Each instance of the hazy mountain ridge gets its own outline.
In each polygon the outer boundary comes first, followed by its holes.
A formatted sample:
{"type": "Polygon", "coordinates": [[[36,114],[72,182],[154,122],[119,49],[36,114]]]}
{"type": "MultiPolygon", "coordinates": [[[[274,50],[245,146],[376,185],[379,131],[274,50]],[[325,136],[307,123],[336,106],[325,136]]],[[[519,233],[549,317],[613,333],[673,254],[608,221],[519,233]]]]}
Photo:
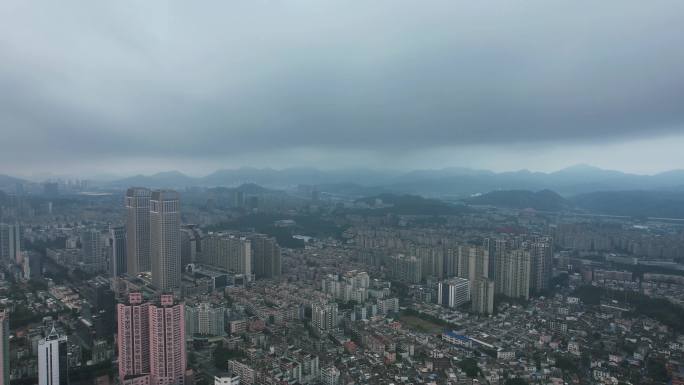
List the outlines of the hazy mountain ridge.
{"type": "MultiPolygon", "coordinates": [[[[233,187],[251,183],[274,189],[292,189],[299,185],[315,186],[320,192],[356,198],[384,193],[409,194],[443,198],[462,198],[497,190],[552,190],[565,197],[597,191],[654,190],[684,190],[684,170],[673,170],[653,175],[642,175],[602,169],[585,165],[578,165],[549,173],[524,170],[497,173],[492,171],[453,167],[441,169],[416,170],[405,172],[366,169],[322,170],[311,168],[288,168],[280,170],[268,168],[244,168],[219,170],[202,177],[189,176],[177,171],[164,172],[151,175],[138,175],[109,182],[98,182],[96,186],[119,189],[137,185],[158,188],[182,188],[195,186],[208,187],[233,187]]],[[[18,178],[5,177],[6,184],[15,185],[18,178]]],[[[0,175],[0,187],[4,179],[0,175]]]]}
{"type": "Polygon", "coordinates": [[[566,199],[551,190],[543,190],[535,192],[526,190],[506,190],[502,191],[493,191],[479,196],[463,199],[469,205],[485,205],[503,208],[522,209],[531,208],[542,211],[558,211],[573,210],[589,212],[597,214],[638,217],[684,218],[684,193],[669,191],[646,191],[640,190],[618,191],[600,191],[577,195],[566,199]]]}
{"type": "Polygon", "coordinates": [[[577,207],[589,211],[604,214],[640,217],[684,218],[684,193],[668,191],[653,191],[633,190],[631,191],[603,191],[584,194],[579,195],[572,198],[572,203],[577,207]]]}
{"type": "Polygon", "coordinates": [[[9,188],[9,187],[13,188],[19,183],[27,183],[27,181],[20,178],[2,174],[0,174],[0,188],[9,188]]]}
{"type": "Polygon", "coordinates": [[[522,209],[531,208],[544,211],[558,211],[570,208],[573,204],[552,190],[541,190],[536,192],[525,190],[507,190],[505,191],[494,191],[481,195],[466,199],[465,202],[474,205],[486,205],[509,208],[522,209]]]}
{"type": "Polygon", "coordinates": [[[361,198],[356,200],[355,203],[368,205],[369,209],[360,209],[367,212],[370,211],[382,215],[386,214],[409,215],[445,215],[465,213],[473,210],[464,205],[455,205],[436,199],[430,199],[415,195],[402,195],[386,193],[375,196],[361,198]]]}

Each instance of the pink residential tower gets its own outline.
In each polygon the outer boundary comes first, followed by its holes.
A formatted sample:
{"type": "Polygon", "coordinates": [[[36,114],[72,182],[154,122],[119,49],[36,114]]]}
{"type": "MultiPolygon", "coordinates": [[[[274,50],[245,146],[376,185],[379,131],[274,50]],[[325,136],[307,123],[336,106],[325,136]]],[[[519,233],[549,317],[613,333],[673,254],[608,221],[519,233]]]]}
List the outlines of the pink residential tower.
{"type": "Polygon", "coordinates": [[[118,304],[118,323],[119,375],[121,383],[132,385],[184,385],[184,378],[186,366],[184,304],[175,304],[172,295],[161,295],[158,303],[143,302],[141,293],[129,293],[129,304],[118,304]]]}

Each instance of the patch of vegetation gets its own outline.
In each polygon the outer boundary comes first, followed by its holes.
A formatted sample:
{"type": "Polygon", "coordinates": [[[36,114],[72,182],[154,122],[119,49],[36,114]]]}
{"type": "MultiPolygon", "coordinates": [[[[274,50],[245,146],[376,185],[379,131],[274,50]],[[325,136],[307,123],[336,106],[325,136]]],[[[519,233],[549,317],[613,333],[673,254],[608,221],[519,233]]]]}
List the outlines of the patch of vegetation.
{"type": "Polygon", "coordinates": [[[579,298],[584,304],[589,305],[600,305],[601,300],[604,294],[603,288],[587,285],[577,288],[573,293],[573,295],[579,298]]]}
{"type": "Polygon", "coordinates": [[[292,236],[297,234],[320,238],[331,237],[340,239],[345,229],[331,221],[314,215],[282,215],[260,213],[246,215],[227,222],[223,222],[218,224],[207,227],[205,231],[218,231],[231,229],[245,231],[254,231],[260,233],[266,234],[275,238],[280,246],[288,248],[302,248],[306,245],[303,240],[293,238],[292,236]],[[295,221],[297,225],[290,227],[277,227],[274,223],[279,220],[285,219],[291,219],[295,221]]]}
{"type": "Polygon", "coordinates": [[[388,214],[401,215],[424,215],[428,216],[451,215],[472,212],[472,209],[464,205],[455,205],[440,200],[424,198],[416,195],[397,195],[388,193],[366,198],[359,199],[355,202],[362,202],[371,206],[375,205],[376,200],[380,200],[383,204],[392,206],[384,207],[352,210],[353,213],[377,216],[383,216],[388,214]]]}
{"type": "Polygon", "coordinates": [[[406,309],[402,311],[401,317],[412,316],[437,325],[447,329],[456,330],[460,329],[460,326],[456,324],[448,322],[437,317],[411,309],[406,309]]]}
{"type": "Polygon", "coordinates": [[[402,315],[399,319],[401,322],[406,324],[409,328],[417,330],[421,332],[428,333],[438,333],[443,328],[439,325],[435,323],[415,316],[409,315],[402,315]]]}
{"type": "Polygon", "coordinates": [[[525,380],[521,378],[510,378],[506,380],[505,385],[528,385],[528,382],[525,380]]]}
{"type": "Polygon", "coordinates": [[[678,332],[684,332],[684,325],[681,321],[684,317],[684,308],[678,306],[662,298],[653,298],[637,292],[626,291],[626,292],[612,290],[590,286],[582,286],[575,290],[574,295],[578,296],[584,303],[591,305],[599,305],[603,297],[617,298],[634,308],[633,315],[650,317],[673,329],[678,332]]]}
{"type": "Polygon", "coordinates": [[[565,371],[576,373],[578,370],[578,366],[576,361],[570,358],[563,355],[557,355],[556,358],[556,362],[555,366],[565,371]]]}
{"type": "Polygon", "coordinates": [[[477,364],[476,360],[472,358],[467,358],[462,360],[458,364],[459,368],[465,372],[468,377],[475,378],[479,375],[481,371],[477,364]]]}
{"type": "Polygon", "coordinates": [[[214,350],[213,354],[214,364],[216,368],[223,370],[228,370],[228,361],[235,359],[244,358],[245,354],[241,350],[237,350],[229,349],[220,345],[214,350]]]}

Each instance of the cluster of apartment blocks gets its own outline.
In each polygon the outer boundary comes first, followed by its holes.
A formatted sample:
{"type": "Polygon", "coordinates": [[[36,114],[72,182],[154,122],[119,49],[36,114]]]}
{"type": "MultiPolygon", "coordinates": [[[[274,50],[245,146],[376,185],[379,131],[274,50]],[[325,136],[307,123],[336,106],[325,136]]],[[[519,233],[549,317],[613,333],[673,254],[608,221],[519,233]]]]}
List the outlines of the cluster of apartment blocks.
{"type": "MultiPolygon", "coordinates": [[[[352,321],[366,320],[379,315],[399,312],[399,303],[398,298],[390,298],[390,283],[377,280],[371,280],[367,272],[363,271],[353,270],[340,275],[334,275],[330,274],[323,278],[321,284],[321,290],[330,296],[332,300],[343,303],[354,302],[352,309],[345,311],[346,317],[352,321]]],[[[330,331],[337,328],[339,317],[338,303],[333,302],[312,303],[312,325],[320,331],[330,331]]]]}
{"type": "Polygon", "coordinates": [[[449,247],[412,247],[413,255],[398,254],[390,256],[388,262],[389,275],[395,280],[417,284],[429,278],[441,280],[437,286],[437,303],[449,307],[457,307],[472,299],[474,311],[491,314],[493,310],[493,297],[496,292],[512,298],[528,298],[532,291],[540,292],[548,288],[553,260],[553,240],[548,237],[529,235],[523,235],[491,239],[485,239],[482,245],[457,245],[449,247]]]}
{"type": "Polygon", "coordinates": [[[17,223],[0,223],[0,261],[8,267],[7,271],[18,279],[28,280],[34,278],[40,274],[41,256],[36,253],[23,250],[22,226],[17,223]]]}
{"type": "Polygon", "coordinates": [[[293,383],[304,384],[321,383],[325,385],[337,385],[340,373],[336,368],[332,367],[320,369],[318,355],[305,353],[301,350],[292,350],[279,357],[268,358],[260,362],[241,360],[228,360],[228,366],[229,376],[215,377],[215,384],[237,385],[236,381],[244,385],[293,383]],[[264,369],[258,370],[254,368],[259,365],[264,369]]]}
{"type": "Polygon", "coordinates": [[[126,193],[125,204],[127,214],[125,228],[117,227],[109,229],[109,238],[112,266],[111,271],[114,276],[126,274],[133,275],[151,271],[153,284],[158,290],[167,291],[180,288],[182,272],[185,266],[192,263],[202,263],[218,267],[236,274],[244,275],[248,281],[255,275],[259,278],[272,278],[281,275],[280,250],[275,240],[265,236],[253,234],[249,237],[223,233],[211,233],[205,236],[195,225],[181,225],[179,193],[168,190],[152,191],[145,188],[129,188],[126,193]]]}

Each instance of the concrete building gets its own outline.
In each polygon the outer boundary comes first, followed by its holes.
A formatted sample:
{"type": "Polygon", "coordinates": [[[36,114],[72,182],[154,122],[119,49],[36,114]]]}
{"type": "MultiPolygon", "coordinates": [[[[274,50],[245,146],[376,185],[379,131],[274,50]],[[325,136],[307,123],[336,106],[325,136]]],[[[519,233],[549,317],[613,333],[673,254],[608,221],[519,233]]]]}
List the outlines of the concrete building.
{"type": "Polygon", "coordinates": [[[553,243],[551,239],[546,238],[542,238],[526,244],[526,248],[530,253],[531,262],[530,283],[530,290],[538,292],[548,289],[549,283],[550,282],[553,259],[553,243]]]}
{"type": "Polygon", "coordinates": [[[201,261],[207,264],[222,268],[237,274],[242,274],[248,277],[252,276],[252,245],[250,240],[243,237],[238,237],[231,235],[218,233],[220,234],[210,234],[201,240],[201,261]]]}
{"type": "Polygon", "coordinates": [[[225,329],[225,317],[226,309],[223,307],[214,307],[207,303],[201,303],[196,306],[186,306],[185,311],[185,315],[186,335],[188,338],[195,334],[218,336],[222,336],[226,334],[225,329]]]}
{"type": "Polygon", "coordinates": [[[231,374],[240,378],[240,382],[245,385],[253,385],[256,381],[256,371],[247,364],[236,360],[228,360],[228,367],[231,374]]]}
{"type": "Polygon", "coordinates": [[[338,385],[340,376],[340,372],[335,366],[331,366],[321,370],[321,383],[324,385],[338,385]]]}
{"type": "Polygon", "coordinates": [[[143,188],[128,188],[125,199],[126,213],[126,233],[127,267],[127,273],[131,275],[135,275],[141,272],[147,272],[151,270],[150,251],[150,201],[151,193],[149,189],[143,188]]]}
{"type": "Polygon", "coordinates": [[[486,278],[477,278],[473,285],[474,290],[471,294],[472,300],[472,310],[477,313],[482,314],[493,314],[494,306],[494,298],[495,284],[493,280],[486,278]]]}
{"type": "Polygon", "coordinates": [[[47,337],[39,341],[38,346],[38,385],[68,385],[68,354],[67,337],[59,335],[54,328],[47,337]]]}
{"type": "Polygon", "coordinates": [[[393,279],[408,283],[420,283],[422,276],[422,262],[416,257],[401,254],[390,257],[390,274],[393,279]]]}
{"type": "Polygon", "coordinates": [[[470,282],[468,279],[457,277],[452,278],[438,283],[438,294],[437,296],[438,304],[446,307],[453,308],[460,306],[470,300],[470,282]]]}
{"type": "Polygon", "coordinates": [[[4,309],[0,309],[0,337],[2,346],[0,350],[0,385],[10,385],[10,362],[9,339],[10,332],[9,319],[9,312],[4,309]]]}
{"type": "Polygon", "coordinates": [[[185,380],[186,364],[185,337],[184,304],[175,304],[172,295],[161,295],[158,303],[144,303],[140,293],[129,293],[129,304],[121,304],[117,305],[118,315],[119,377],[124,383],[137,384],[147,383],[155,385],[183,385],[185,380]]]}
{"type": "Polygon", "coordinates": [[[197,262],[202,250],[202,234],[197,225],[191,224],[182,225],[181,232],[181,262],[182,266],[186,266],[188,264],[197,262]]]}
{"type": "Polygon", "coordinates": [[[238,376],[224,375],[220,376],[214,376],[214,385],[240,385],[240,377],[238,376]]]}
{"type": "Polygon", "coordinates": [[[312,306],[312,326],[322,331],[329,331],[337,329],[338,309],[337,303],[327,303],[329,304],[314,303],[312,306]]]}
{"type": "Polygon", "coordinates": [[[107,264],[109,255],[110,255],[108,237],[105,237],[99,229],[92,229],[87,229],[80,234],[82,256],[85,270],[93,272],[104,272],[108,270],[107,264]]]}
{"type": "Polygon", "coordinates": [[[111,253],[110,258],[110,272],[112,277],[120,276],[127,273],[126,234],[125,227],[110,227],[109,232],[109,249],[111,253]]]}
{"type": "Polygon", "coordinates": [[[150,379],[152,385],[183,385],[185,380],[186,364],[184,311],[184,304],[174,304],[173,295],[161,295],[160,304],[150,306],[150,379]]]}
{"type": "Polygon", "coordinates": [[[256,278],[265,278],[267,279],[279,277],[281,274],[281,253],[280,248],[275,239],[267,236],[258,236],[250,239],[252,247],[253,263],[254,261],[253,268],[256,278]]]}
{"type": "Polygon", "coordinates": [[[530,252],[522,249],[517,249],[506,252],[498,262],[497,273],[497,286],[500,291],[500,293],[512,298],[522,298],[529,299],[530,272],[531,268],[531,261],[530,252]]]}
{"type": "Polygon", "coordinates": [[[149,376],[150,370],[149,313],[151,304],[143,302],[141,293],[130,293],[129,296],[128,304],[117,304],[118,331],[118,346],[119,354],[118,358],[119,378],[123,381],[129,378],[135,378],[141,376],[149,376]]]}
{"type": "Polygon", "coordinates": [[[180,210],[179,193],[169,190],[152,191],[150,202],[150,246],[152,281],[154,286],[161,291],[173,290],[180,287],[182,269],[181,265],[180,244],[180,210]]]}
{"type": "Polygon", "coordinates": [[[22,245],[22,230],[20,224],[10,224],[0,223],[0,258],[10,260],[21,265],[22,245]]]}

